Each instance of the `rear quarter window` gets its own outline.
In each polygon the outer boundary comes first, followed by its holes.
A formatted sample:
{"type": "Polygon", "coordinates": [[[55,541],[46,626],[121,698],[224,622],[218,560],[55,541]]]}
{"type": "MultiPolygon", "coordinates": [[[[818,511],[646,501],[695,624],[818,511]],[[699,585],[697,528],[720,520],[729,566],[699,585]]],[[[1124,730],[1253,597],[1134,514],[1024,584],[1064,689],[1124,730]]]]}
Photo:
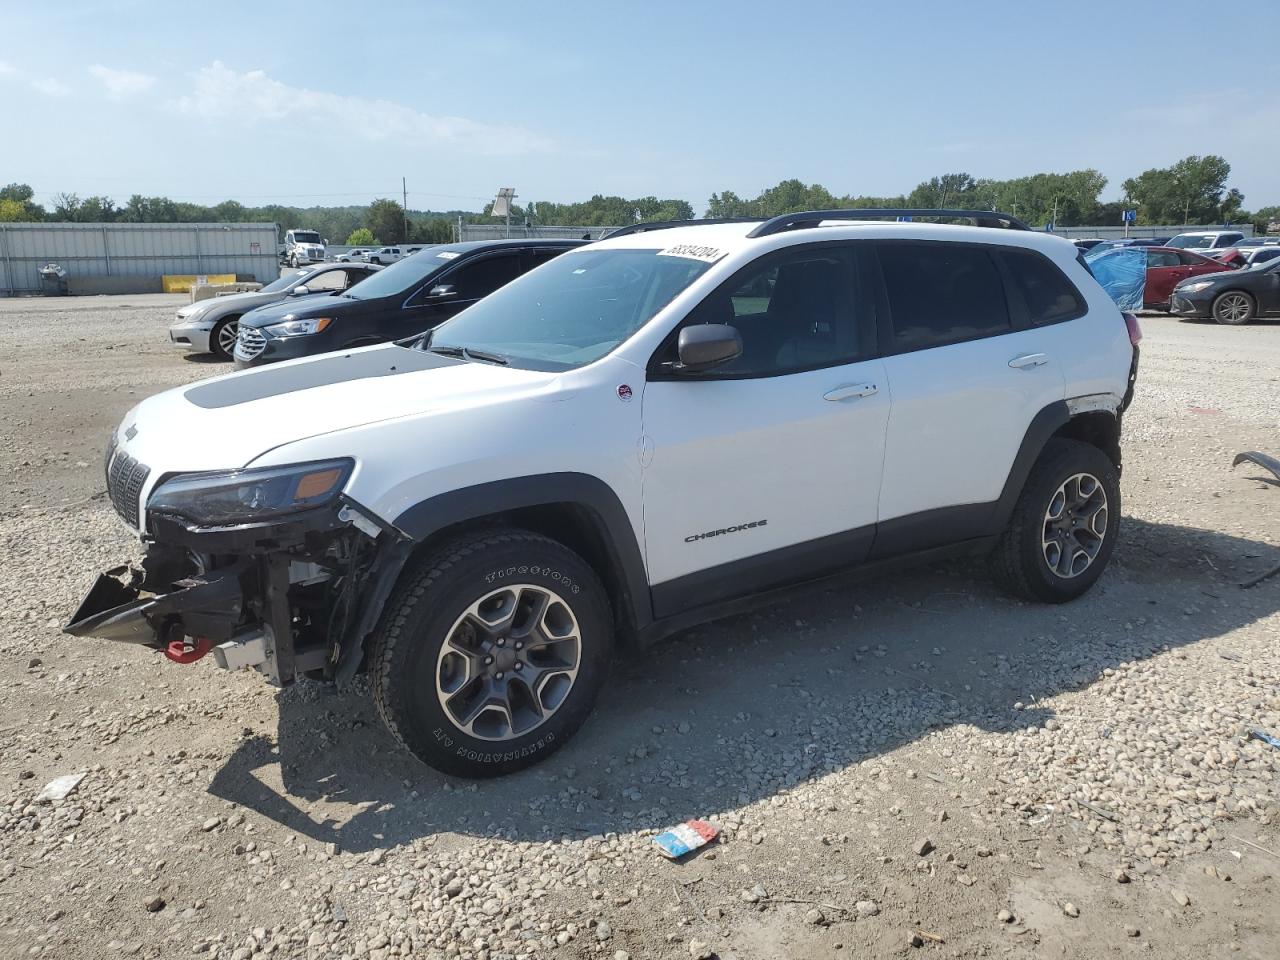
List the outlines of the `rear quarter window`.
{"type": "Polygon", "coordinates": [[[1075,286],[1051,260],[1035,252],[1008,249],[1001,252],[1016,296],[1020,295],[1025,305],[1027,321],[1035,327],[1072,320],[1084,315],[1088,311],[1083,297],[1075,286]]]}

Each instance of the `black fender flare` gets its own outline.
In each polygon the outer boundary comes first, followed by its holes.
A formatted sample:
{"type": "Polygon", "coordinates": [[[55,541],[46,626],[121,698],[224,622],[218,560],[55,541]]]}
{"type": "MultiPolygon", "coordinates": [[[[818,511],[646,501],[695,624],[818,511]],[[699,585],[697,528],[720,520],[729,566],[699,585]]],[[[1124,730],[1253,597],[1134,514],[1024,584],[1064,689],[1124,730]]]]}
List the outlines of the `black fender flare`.
{"type": "Polygon", "coordinates": [[[995,504],[991,520],[992,533],[999,534],[1007,527],[1018,499],[1022,492],[1032,468],[1050,439],[1071,420],[1071,412],[1066,400],[1060,400],[1047,405],[1038,412],[1029,425],[1014,460],[1002,491],[995,504]]]}
{"type": "Polygon", "coordinates": [[[605,546],[627,596],[631,626],[640,631],[653,620],[648,580],[640,545],[628,515],[616,493],[604,480],[589,474],[565,472],[497,480],[438,494],[407,508],[392,521],[392,526],[404,536],[381,546],[367,589],[366,599],[354,629],[343,640],[334,678],[341,686],[352,678],[359,667],[364,640],[372,633],[393,588],[415,549],[440,531],[465,522],[539,506],[568,505],[584,508],[605,546]]]}

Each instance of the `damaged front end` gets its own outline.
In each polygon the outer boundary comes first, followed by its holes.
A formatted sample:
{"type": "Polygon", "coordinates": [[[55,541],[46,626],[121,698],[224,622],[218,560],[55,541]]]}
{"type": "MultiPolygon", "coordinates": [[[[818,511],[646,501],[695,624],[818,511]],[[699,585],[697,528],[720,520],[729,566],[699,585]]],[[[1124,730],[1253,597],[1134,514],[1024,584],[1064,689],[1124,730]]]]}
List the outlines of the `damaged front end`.
{"type": "MultiPolygon", "coordinates": [[[[364,639],[370,632],[411,547],[404,537],[336,489],[314,493],[301,509],[269,511],[258,509],[283,495],[264,486],[284,476],[287,498],[313,492],[319,470],[304,473],[238,471],[224,475],[203,475],[157,486],[146,508],[146,554],[140,567],[121,566],[100,574],[63,632],[141,645],[160,650],[174,662],[191,663],[210,652],[225,669],[255,668],[275,685],[288,685],[299,673],[341,682],[351,679],[359,665],[364,639]],[[239,484],[235,491],[250,489],[250,505],[269,518],[235,523],[234,509],[225,502],[232,485],[229,476],[239,484]],[[201,490],[210,491],[208,503],[201,502],[201,490]]],[[[345,475],[323,478],[337,489],[345,475]]]]}

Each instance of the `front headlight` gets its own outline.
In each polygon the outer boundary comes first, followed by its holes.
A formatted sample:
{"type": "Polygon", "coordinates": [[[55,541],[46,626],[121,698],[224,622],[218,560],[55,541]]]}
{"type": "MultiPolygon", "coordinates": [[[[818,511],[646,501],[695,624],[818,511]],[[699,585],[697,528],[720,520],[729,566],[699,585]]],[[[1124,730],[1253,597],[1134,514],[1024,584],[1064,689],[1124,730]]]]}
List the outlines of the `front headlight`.
{"type": "Polygon", "coordinates": [[[309,335],[321,332],[329,326],[332,321],[331,317],[318,317],[305,319],[292,319],[264,327],[266,331],[278,337],[283,337],[309,335]]]}
{"type": "Polygon", "coordinates": [[[1212,281],[1195,281],[1195,282],[1179,284],[1176,290],[1182,293],[1195,293],[1209,288],[1213,285],[1212,281]]]}
{"type": "Polygon", "coordinates": [[[179,516],[202,526],[224,526],[266,520],[329,504],[340,494],[354,466],[350,458],[285,466],[224,472],[180,475],[161,484],[152,494],[148,502],[148,511],[179,516]]]}
{"type": "Polygon", "coordinates": [[[179,323],[184,324],[189,324],[202,319],[209,311],[213,305],[211,301],[209,304],[202,305],[195,308],[186,313],[179,313],[178,318],[179,323]]]}

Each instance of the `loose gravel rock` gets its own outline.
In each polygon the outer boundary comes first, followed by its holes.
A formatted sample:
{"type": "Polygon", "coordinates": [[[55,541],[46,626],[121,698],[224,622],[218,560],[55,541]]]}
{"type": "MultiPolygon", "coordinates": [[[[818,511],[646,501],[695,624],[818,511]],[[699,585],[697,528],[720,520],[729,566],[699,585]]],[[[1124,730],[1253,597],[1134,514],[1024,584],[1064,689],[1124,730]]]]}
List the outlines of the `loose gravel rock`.
{"type": "Polygon", "coordinates": [[[472,784],[435,775],[402,753],[377,722],[362,678],[341,693],[306,682],[276,693],[251,674],[224,674],[207,661],[180,668],[143,649],[64,637],[58,630],[96,574],[140,552],[102,497],[101,448],[107,430],[144,395],[227,369],[172,352],[163,333],[178,297],[0,302],[0,507],[0,945],[0,956],[133,956],[331,960],[687,957],[898,956],[907,942],[972,957],[1040,947],[1047,955],[1101,956],[1140,935],[1158,957],[1201,959],[1238,941],[1243,956],[1280,953],[1280,918],[1256,905],[1276,901],[1275,861],[1258,847],[1280,851],[1277,811],[1280,753],[1247,735],[1251,728],[1280,732],[1280,577],[1243,591],[1236,584],[1280,562],[1280,489],[1229,463],[1236,449],[1275,449],[1280,324],[1229,329],[1147,318],[1137,399],[1126,417],[1123,536],[1109,572],[1084,600],[1055,609],[1001,596],[973,564],[960,563],[877,580],[832,582],[754,612],[691,630],[642,657],[622,660],[587,729],[547,763],[514,777],[472,784]],[[652,835],[693,815],[718,822],[722,838],[677,865],[656,855],[652,835]],[[72,794],[37,804],[39,787],[72,770],[85,774],[72,794]]]}

